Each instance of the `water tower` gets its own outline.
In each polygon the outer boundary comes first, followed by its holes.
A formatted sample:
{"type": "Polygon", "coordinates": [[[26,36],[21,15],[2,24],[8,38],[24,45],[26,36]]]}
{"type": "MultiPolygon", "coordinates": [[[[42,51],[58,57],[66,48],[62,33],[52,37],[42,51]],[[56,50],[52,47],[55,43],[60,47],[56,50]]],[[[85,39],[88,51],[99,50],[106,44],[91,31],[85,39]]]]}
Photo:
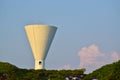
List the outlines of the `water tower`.
{"type": "Polygon", "coordinates": [[[54,26],[44,25],[35,24],[33,25],[29,25],[25,26],[25,29],[29,42],[32,49],[33,54],[35,62],[35,70],[40,69],[44,69],[45,64],[45,60],[51,44],[57,29],[58,28],[54,26]]]}

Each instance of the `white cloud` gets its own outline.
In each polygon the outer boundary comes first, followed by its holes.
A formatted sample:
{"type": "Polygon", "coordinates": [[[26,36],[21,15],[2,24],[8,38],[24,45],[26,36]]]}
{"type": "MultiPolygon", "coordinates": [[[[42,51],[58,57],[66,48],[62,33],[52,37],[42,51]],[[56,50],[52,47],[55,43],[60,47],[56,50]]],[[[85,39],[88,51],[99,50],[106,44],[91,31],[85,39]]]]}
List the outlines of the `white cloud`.
{"type": "Polygon", "coordinates": [[[111,55],[111,57],[113,61],[117,61],[120,60],[120,57],[117,52],[113,52],[111,55]]]}
{"type": "Polygon", "coordinates": [[[93,45],[88,46],[90,47],[84,47],[80,50],[78,54],[80,58],[80,63],[79,67],[82,68],[86,68],[87,72],[88,73],[102,66],[103,65],[107,64],[108,63],[112,63],[110,62],[116,61],[120,59],[120,57],[117,52],[113,52],[113,53],[109,55],[105,53],[103,53],[99,50],[98,46],[97,46],[93,44],[93,45]]]}

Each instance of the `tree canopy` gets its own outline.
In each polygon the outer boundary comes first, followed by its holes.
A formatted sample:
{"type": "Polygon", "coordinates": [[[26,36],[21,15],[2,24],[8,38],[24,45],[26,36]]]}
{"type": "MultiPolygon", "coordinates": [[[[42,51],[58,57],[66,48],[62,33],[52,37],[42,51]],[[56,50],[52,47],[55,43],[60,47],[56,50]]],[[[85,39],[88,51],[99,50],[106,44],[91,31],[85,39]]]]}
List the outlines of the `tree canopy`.
{"type": "MultiPolygon", "coordinates": [[[[21,69],[9,63],[4,62],[0,62],[0,74],[6,74],[6,76],[7,80],[49,80],[47,79],[54,80],[65,80],[66,75],[67,76],[70,76],[79,75],[84,73],[85,69],[81,69],[71,70],[46,70],[44,69],[40,70],[28,69],[30,70],[26,69],[21,69]]],[[[1,78],[0,80],[2,80],[1,78]]]]}
{"type": "Polygon", "coordinates": [[[120,60],[117,62],[115,62],[111,64],[108,64],[98,69],[87,75],[84,79],[84,80],[88,80],[93,78],[97,78],[99,80],[120,80],[120,60]]]}
{"type": "Polygon", "coordinates": [[[83,74],[81,75],[86,75],[81,79],[84,80],[90,80],[94,79],[103,80],[120,80],[120,61],[116,62],[115,62],[111,64],[108,64],[96,70],[89,74],[84,74],[85,70],[85,69],[68,70],[46,70],[44,69],[40,70],[28,69],[30,70],[26,69],[22,69],[15,66],[9,63],[5,62],[0,62],[0,80],[49,80],[47,79],[54,80],[65,80],[65,77],[68,76],[77,76],[83,74]]]}

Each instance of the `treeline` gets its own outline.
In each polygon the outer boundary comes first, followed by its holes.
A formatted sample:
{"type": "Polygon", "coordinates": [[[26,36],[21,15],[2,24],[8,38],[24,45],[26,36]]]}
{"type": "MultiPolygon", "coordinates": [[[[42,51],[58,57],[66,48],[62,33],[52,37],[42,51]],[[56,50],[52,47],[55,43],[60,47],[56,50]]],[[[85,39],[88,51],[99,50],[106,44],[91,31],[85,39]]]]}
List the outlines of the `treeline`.
{"type": "Polygon", "coordinates": [[[8,80],[65,80],[65,77],[68,76],[74,76],[82,74],[84,74],[85,69],[73,70],[43,70],[45,69],[41,70],[37,70],[29,69],[31,70],[17,68],[17,67],[8,63],[2,62],[0,62],[0,80],[5,80],[3,79],[8,80]]]}
{"type": "Polygon", "coordinates": [[[86,76],[85,76],[83,80],[89,80],[93,79],[104,80],[120,80],[120,60],[117,62],[115,62],[111,64],[106,65],[102,67],[101,68],[94,71],[86,76]]]}
{"type": "Polygon", "coordinates": [[[65,80],[66,76],[75,76],[84,75],[84,77],[79,80],[120,80],[120,61],[116,62],[113,62],[115,63],[109,64],[104,66],[99,69],[96,70],[91,73],[86,75],[84,74],[85,70],[86,69],[70,70],[39,70],[29,69],[31,70],[25,69],[21,69],[15,66],[8,63],[2,62],[0,62],[0,80],[65,80]]]}

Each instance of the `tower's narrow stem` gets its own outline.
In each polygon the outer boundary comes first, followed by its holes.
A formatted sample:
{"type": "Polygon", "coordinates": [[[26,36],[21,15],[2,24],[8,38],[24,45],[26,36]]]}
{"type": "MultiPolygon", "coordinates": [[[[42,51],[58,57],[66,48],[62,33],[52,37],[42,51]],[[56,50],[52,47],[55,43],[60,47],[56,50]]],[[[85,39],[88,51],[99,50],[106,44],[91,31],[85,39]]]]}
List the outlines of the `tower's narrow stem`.
{"type": "Polygon", "coordinates": [[[44,69],[44,60],[35,60],[35,70],[42,69],[44,69]]]}

